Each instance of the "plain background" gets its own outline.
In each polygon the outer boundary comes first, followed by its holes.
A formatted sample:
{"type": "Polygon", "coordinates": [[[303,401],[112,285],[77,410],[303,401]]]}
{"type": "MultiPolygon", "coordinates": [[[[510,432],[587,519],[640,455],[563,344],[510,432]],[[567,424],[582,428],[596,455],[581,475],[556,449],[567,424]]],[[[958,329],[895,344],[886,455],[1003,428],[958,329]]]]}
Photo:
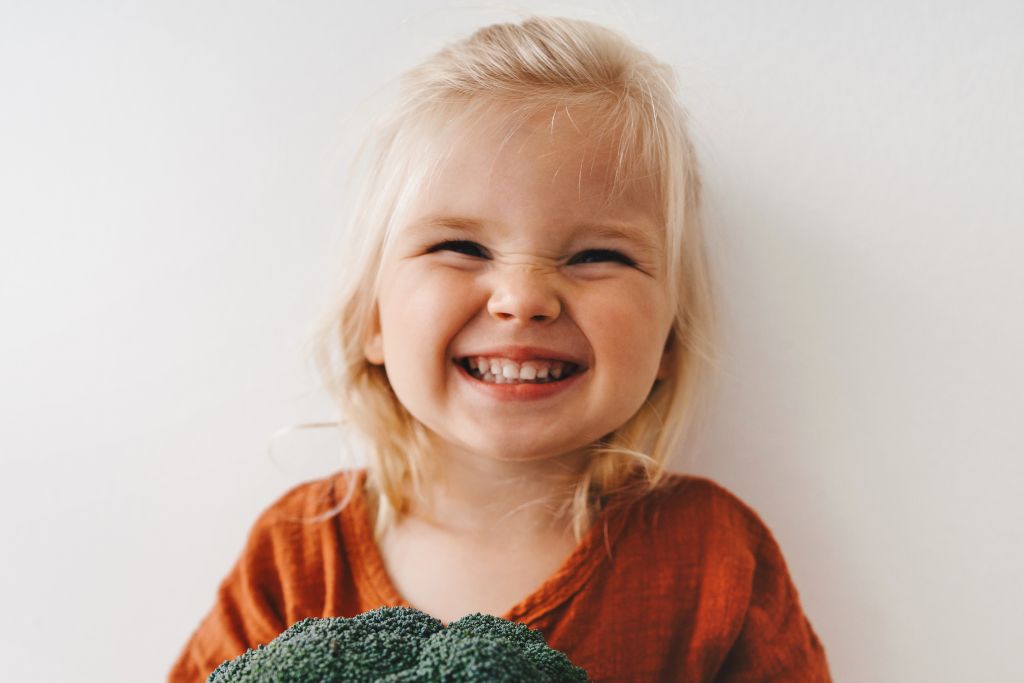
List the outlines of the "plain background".
{"type": "Polygon", "coordinates": [[[333,240],[343,219],[348,160],[385,84],[446,41],[484,24],[536,11],[590,18],[616,27],[676,67],[706,176],[708,225],[723,320],[721,373],[713,417],[699,446],[680,456],[678,467],[714,477],[755,507],[780,539],[808,615],[827,648],[836,681],[1023,681],[1020,616],[1024,603],[1022,389],[1024,382],[1024,171],[1024,3],[1006,2],[680,2],[477,3],[205,1],[80,3],[35,1],[0,3],[0,549],[0,668],[5,681],[159,681],[207,609],[257,513],[291,485],[355,461],[330,430],[272,437],[281,426],[333,418],[303,345],[345,249],[333,240]]]}

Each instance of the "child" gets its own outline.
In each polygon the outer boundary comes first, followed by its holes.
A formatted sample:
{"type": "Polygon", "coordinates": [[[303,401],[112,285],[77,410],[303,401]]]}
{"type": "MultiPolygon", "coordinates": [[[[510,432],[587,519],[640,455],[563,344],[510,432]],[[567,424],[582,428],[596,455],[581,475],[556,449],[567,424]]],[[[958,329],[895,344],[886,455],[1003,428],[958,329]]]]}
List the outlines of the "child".
{"type": "Polygon", "coordinates": [[[352,280],[321,335],[318,360],[345,416],[368,436],[368,468],[297,486],[258,519],[240,559],[220,588],[214,608],[192,637],[170,675],[173,682],[203,681],[212,669],[306,617],[349,616],[384,605],[412,605],[447,623],[470,612],[490,613],[534,627],[597,681],[828,681],[824,651],[806,619],[776,542],[755,513],[708,480],[666,473],[664,463],[683,437],[707,372],[712,308],[698,216],[699,179],[682,112],[673,97],[669,70],[613,32],[582,21],[534,18],[519,24],[490,26],[439,53],[406,76],[404,96],[373,147],[368,186],[352,223],[362,242],[352,280]]]}

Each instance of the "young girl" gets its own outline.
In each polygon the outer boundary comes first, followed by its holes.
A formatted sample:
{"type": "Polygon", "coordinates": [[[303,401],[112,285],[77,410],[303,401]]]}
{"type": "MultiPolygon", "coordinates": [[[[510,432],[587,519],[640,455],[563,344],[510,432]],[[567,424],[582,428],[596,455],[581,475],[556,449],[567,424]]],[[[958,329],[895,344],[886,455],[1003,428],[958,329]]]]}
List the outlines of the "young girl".
{"type": "Polygon", "coordinates": [[[803,613],[779,548],[756,513],[711,481],[667,473],[664,464],[684,435],[707,374],[712,307],[698,214],[699,178],[682,111],[674,99],[668,69],[615,33],[583,21],[534,18],[519,24],[490,26],[441,52],[405,76],[403,97],[372,147],[369,183],[351,222],[361,245],[352,277],[320,338],[319,365],[346,418],[368,436],[368,467],[295,487],[260,517],[208,615],[186,646],[169,677],[174,682],[203,681],[218,664],[272,638],[304,617],[350,616],[384,605],[411,605],[447,622],[472,612],[488,613],[528,624],[598,681],[828,681],[824,651],[803,613]]]}

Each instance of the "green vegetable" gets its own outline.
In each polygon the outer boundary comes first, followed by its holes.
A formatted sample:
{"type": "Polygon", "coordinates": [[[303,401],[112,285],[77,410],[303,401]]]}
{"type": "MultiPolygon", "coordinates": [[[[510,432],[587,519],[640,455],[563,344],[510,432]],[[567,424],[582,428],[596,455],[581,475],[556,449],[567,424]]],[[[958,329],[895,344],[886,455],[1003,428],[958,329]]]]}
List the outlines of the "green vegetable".
{"type": "Polygon", "coordinates": [[[382,683],[454,683],[482,681],[498,683],[527,681],[541,683],[585,683],[588,679],[585,671],[573,665],[563,653],[548,647],[541,633],[521,624],[482,614],[467,615],[445,628],[441,622],[418,610],[402,607],[382,607],[351,618],[306,619],[296,623],[267,645],[262,645],[220,665],[206,683],[360,683],[375,681],[382,683]]]}

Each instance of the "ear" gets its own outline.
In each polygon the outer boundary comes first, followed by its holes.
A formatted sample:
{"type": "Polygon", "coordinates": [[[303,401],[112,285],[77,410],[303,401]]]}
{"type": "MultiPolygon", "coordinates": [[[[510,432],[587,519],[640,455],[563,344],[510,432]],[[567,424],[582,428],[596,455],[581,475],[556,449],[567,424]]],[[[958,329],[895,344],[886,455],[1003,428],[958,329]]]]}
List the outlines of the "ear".
{"type": "Polygon", "coordinates": [[[670,332],[665,344],[659,365],[658,371],[656,377],[657,380],[665,380],[671,375],[673,368],[675,359],[673,339],[674,340],[673,332],[670,332]]]}
{"type": "Polygon", "coordinates": [[[374,305],[363,346],[364,356],[369,363],[376,365],[384,365],[383,340],[378,307],[374,305]]]}

